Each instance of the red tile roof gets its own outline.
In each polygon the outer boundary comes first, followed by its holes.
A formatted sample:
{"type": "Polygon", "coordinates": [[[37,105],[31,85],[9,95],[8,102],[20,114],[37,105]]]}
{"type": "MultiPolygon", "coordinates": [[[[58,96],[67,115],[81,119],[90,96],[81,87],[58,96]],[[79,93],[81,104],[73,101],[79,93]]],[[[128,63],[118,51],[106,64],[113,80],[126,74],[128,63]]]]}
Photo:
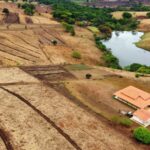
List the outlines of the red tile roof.
{"type": "Polygon", "coordinates": [[[136,111],[132,114],[135,116],[144,121],[146,121],[150,120],[150,112],[148,110],[140,109],[136,111]]]}
{"type": "Polygon", "coordinates": [[[115,94],[114,92],[114,95],[122,99],[127,102],[128,102],[133,105],[139,108],[144,108],[150,105],[150,94],[135,87],[131,86],[130,86],[128,87],[127,87],[121,90],[116,92],[115,94]]]}

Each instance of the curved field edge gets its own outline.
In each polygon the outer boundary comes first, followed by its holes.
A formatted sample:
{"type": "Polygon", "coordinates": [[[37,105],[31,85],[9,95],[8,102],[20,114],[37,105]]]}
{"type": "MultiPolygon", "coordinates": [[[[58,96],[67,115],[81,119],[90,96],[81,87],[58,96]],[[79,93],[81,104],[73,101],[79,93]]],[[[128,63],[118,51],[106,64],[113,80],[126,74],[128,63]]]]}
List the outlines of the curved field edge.
{"type": "Polygon", "coordinates": [[[142,48],[146,50],[150,51],[150,32],[146,33],[145,32],[143,36],[142,36],[140,41],[134,44],[137,46],[137,47],[142,48]]]}

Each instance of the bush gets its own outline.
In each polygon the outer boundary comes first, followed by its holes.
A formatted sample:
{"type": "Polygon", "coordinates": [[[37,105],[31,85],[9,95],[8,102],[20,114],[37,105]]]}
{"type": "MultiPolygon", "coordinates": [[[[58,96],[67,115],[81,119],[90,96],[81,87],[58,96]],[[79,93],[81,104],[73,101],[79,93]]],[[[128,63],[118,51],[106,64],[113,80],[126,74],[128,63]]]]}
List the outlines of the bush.
{"type": "Polygon", "coordinates": [[[148,66],[143,66],[141,67],[136,71],[140,73],[150,74],[150,67],[148,66]]]}
{"type": "Polygon", "coordinates": [[[80,52],[76,51],[73,51],[72,53],[72,57],[77,59],[81,59],[81,55],[80,52]]]}
{"type": "Polygon", "coordinates": [[[57,43],[57,40],[53,40],[50,42],[54,45],[57,45],[58,41],[57,43]]]}
{"type": "Polygon", "coordinates": [[[32,4],[30,4],[26,3],[22,5],[23,10],[24,8],[24,13],[31,16],[32,15],[34,14],[35,6],[32,4]]]}
{"type": "Polygon", "coordinates": [[[86,73],[86,79],[90,79],[92,76],[92,75],[88,73],[87,75],[86,73]]]}
{"type": "Polygon", "coordinates": [[[149,11],[146,15],[149,19],[150,17],[150,13],[149,11]]]}
{"type": "Polygon", "coordinates": [[[124,19],[128,19],[132,18],[132,14],[127,12],[124,12],[122,16],[123,16],[124,19]]]}
{"type": "Polygon", "coordinates": [[[2,12],[8,15],[9,14],[9,10],[6,8],[4,8],[2,12]]]}
{"type": "Polygon", "coordinates": [[[145,144],[150,144],[150,132],[147,128],[141,127],[139,127],[135,129],[133,133],[134,138],[139,141],[145,144]]]}
{"type": "Polygon", "coordinates": [[[62,23],[62,24],[65,29],[66,32],[69,32],[73,37],[75,34],[74,26],[65,22],[62,23]]]}

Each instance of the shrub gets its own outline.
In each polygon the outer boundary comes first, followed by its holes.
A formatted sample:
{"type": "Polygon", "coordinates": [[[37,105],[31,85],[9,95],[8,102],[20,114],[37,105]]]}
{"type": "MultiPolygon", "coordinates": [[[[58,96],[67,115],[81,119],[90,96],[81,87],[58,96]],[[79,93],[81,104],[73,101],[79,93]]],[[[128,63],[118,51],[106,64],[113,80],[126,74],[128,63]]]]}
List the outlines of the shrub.
{"type": "Polygon", "coordinates": [[[150,17],[150,13],[149,11],[146,15],[149,19],[150,17]]]}
{"type": "Polygon", "coordinates": [[[92,76],[92,75],[88,73],[87,75],[86,73],[86,79],[90,79],[92,76]]]}
{"type": "Polygon", "coordinates": [[[32,9],[28,7],[26,8],[25,8],[24,12],[27,16],[28,15],[32,16],[34,13],[33,9],[32,9]]]}
{"type": "Polygon", "coordinates": [[[140,73],[150,74],[150,67],[146,66],[143,66],[141,67],[136,71],[140,73]]]}
{"type": "Polygon", "coordinates": [[[57,40],[53,40],[50,42],[54,45],[57,45],[58,41],[57,43],[57,40]]]}
{"type": "Polygon", "coordinates": [[[28,15],[33,15],[34,14],[35,6],[32,4],[26,3],[22,5],[23,10],[24,8],[24,13],[28,15]]]}
{"type": "Polygon", "coordinates": [[[4,8],[2,12],[8,15],[9,14],[9,10],[10,9],[4,8]]]}
{"type": "Polygon", "coordinates": [[[127,12],[124,12],[122,15],[124,19],[128,19],[132,18],[132,14],[127,12]]]}
{"type": "Polygon", "coordinates": [[[139,141],[145,144],[150,144],[150,132],[147,128],[141,127],[139,127],[135,129],[133,133],[134,138],[139,141]]]}
{"type": "Polygon", "coordinates": [[[81,55],[80,52],[76,51],[73,51],[72,53],[72,57],[77,59],[81,59],[81,55]]]}
{"type": "Polygon", "coordinates": [[[62,23],[62,24],[65,29],[66,32],[69,32],[73,37],[75,34],[74,26],[65,22],[62,23]]]}

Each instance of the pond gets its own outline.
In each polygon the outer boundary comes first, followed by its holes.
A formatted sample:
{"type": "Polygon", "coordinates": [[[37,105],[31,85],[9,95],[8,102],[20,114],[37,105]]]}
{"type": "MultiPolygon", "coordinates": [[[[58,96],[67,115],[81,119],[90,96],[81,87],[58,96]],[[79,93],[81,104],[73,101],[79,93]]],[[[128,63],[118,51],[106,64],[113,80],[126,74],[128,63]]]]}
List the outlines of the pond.
{"type": "Polygon", "coordinates": [[[122,32],[116,31],[114,33],[113,31],[111,38],[107,40],[102,40],[102,42],[107,48],[111,50],[113,55],[117,57],[119,60],[119,64],[123,67],[131,64],[134,63],[144,64],[145,65],[150,66],[150,52],[145,50],[141,48],[136,47],[135,43],[139,41],[144,33],[142,32],[134,32],[126,31],[122,32]]]}

